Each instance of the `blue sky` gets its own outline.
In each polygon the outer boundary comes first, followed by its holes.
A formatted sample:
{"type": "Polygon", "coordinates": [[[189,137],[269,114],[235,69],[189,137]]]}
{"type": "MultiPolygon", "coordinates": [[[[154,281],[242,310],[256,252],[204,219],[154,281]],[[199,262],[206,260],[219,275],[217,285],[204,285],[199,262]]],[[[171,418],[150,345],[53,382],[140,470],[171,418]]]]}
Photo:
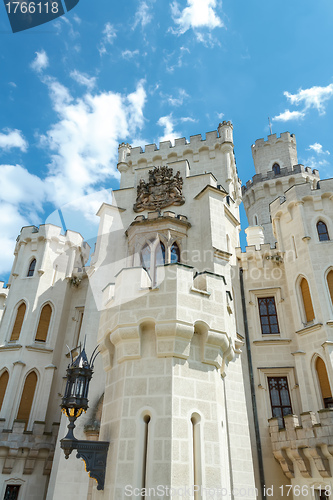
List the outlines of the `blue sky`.
{"type": "Polygon", "coordinates": [[[176,1],[134,0],[123,3],[100,0],[96,2],[81,0],[73,10],[54,21],[20,33],[12,34],[4,6],[0,10],[0,41],[2,48],[0,56],[0,201],[1,209],[0,246],[1,250],[0,277],[6,280],[12,263],[15,240],[22,225],[38,225],[47,221],[58,223],[57,209],[71,203],[84,212],[88,225],[80,228],[75,220],[66,219],[67,227],[88,232],[84,236],[90,240],[95,230],[93,214],[103,200],[107,200],[110,188],[117,188],[118,176],[116,168],[118,144],[124,141],[137,146],[202,133],[215,129],[221,120],[231,120],[234,125],[234,139],[238,173],[244,184],[254,173],[250,146],[257,139],[269,135],[268,116],[272,119],[273,134],[288,131],[296,134],[299,162],[319,169],[322,178],[332,177],[333,81],[332,47],[333,43],[333,3],[329,0],[308,1],[226,0],[180,0],[176,1]]]}

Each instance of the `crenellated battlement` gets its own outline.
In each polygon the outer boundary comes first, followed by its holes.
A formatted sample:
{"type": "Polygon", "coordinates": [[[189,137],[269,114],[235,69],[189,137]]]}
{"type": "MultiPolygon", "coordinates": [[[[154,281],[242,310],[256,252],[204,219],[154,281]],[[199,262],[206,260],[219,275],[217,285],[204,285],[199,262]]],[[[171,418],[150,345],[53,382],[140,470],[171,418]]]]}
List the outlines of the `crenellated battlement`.
{"type": "Polygon", "coordinates": [[[38,227],[34,226],[26,226],[22,227],[21,231],[17,238],[17,243],[26,243],[33,240],[50,240],[52,239],[64,243],[70,242],[71,245],[75,245],[80,246],[83,242],[83,238],[81,234],[75,231],[67,230],[64,234],[61,227],[51,224],[43,224],[38,227]]]}
{"type": "Polygon", "coordinates": [[[163,152],[167,156],[171,154],[175,157],[183,157],[184,150],[196,153],[205,148],[213,149],[220,144],[227,143],[231,144],[233,148],[233,124],[229,121],[224,121],[218,125],[218,130],[207,132],[204,139],[201,134],[190,136],[190,140],[188,142],[185,137],[175,139],[174,145],[169,141],[160,142],[158,147],[155,143],[146,145],[143,150],[142,146],[132,147],[128,144],[123,143],[119,145],[119,163],[130,163],[135,164],[141,160],[154,160],[154,156],[157,156],[159,152],[164,160],[163,152]]]}
{"type": "Polygon", "coordinates": [[[316,169],[312,169],[301,164],[291,166],[293,167],[291,168],[286,167],[281,169],[279,174],[275,174],[273,170],[263,173],[259,173],[254,175],[250,181],[249,179],[243,187],[242,185],[242,195],[247,191],[252,188],[256,185],[260,183],[269,181],[273,180],[278,181],[278,180],[287,176],[291,176],[297,174],[309,174],[314,176],[320,180],[319,171],[316,169]]]}
{"type": "Polygon", "coordinates": [[[257,140],[251,147],[253,160],[255,165],[256,174],[264,174],[272,170],[273,165],[278,165],[278,167],[282,169],[287,168],[292,168],[293,166],[298,164],[297,155],[296,139],[294,135],[284,131],[278,138],[276,134],[269,135],[266,141],[262,138],[257,140]]]}
{"type": "Polygon", "coordinates": [[[0,281],[0,296],[2,296],[7,297],[8,293],[8,289],[4,282],[5,281],[0,281]]]}
{"type": "Polygon", "coordinates": [[[268,146],[266,145],[272,146],[276,145],[279,142],[291,143],[296,145],[296,139],[294,134],[290,134],[289,132],[283,132],[285,133],[281,133],[279,137],[278,137],[276,133],[269,135],[266,142],[264,138],[257,139],[253,145],[251,146],[252,150],[253,151],[263,147],[268,146]]]}

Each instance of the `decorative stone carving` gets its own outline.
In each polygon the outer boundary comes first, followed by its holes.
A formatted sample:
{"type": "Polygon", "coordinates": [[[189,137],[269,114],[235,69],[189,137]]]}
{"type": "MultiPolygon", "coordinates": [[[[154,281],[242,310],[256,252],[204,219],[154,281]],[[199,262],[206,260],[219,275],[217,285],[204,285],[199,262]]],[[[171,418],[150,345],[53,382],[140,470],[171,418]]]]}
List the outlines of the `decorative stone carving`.
{"type": "Polygon", "coordinates": [[[142,178],[137,187],[137,195],[136,202],[133,207],[134,212],[140,212],[147,209],[150,210],[159,210],[170,205],[181,205],[185,203],[185,199],[182,193],[183,180],[179,171],[173,176],[173,169],[169,167],[164,166],[162,167],[156,167],[149,171],[149,179],[147,184],[142,178]]]}

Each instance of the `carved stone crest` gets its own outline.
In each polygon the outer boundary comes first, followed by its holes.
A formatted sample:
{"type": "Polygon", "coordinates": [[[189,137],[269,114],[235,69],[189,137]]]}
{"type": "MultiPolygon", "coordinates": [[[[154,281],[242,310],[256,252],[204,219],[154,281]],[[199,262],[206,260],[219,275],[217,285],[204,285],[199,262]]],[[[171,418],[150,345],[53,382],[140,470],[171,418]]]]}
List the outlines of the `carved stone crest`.
{"type": "Polygon", "coordinates": [[[169,167],[163,166],[161,167],[155,167],[149,171],[149,179],[147,183],[142,179],[139,182],[137,189],[137,195],[136,202],[133,207],[134,212],[140,212],[147,209],[150,210],[157,210],[172,205],[181,205],[185,203],[185,199],[182,193],[183,180],[179,171],[173,176],[173,169],[169,167]]]}

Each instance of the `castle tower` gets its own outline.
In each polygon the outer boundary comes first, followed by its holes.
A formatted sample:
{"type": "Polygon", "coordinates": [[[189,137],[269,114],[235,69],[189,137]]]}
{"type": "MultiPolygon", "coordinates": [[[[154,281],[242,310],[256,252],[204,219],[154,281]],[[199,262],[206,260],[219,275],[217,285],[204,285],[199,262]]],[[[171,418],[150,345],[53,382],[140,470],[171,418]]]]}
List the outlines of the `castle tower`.
{"type": "Polygon", "coordinates": [[[0,295],[8,295],[0,329],[0,495],[5,498],[19,494],[18,498],[33,498],[37,500],[44,500],[48,487],[54,452],[57,447],[57,438],[60,420],[60,403],[64,385],[63,377],[68,363],[66,343],[74,352],[81,339],[83,316],[88,281],[83,267],[89,255],[89,248],[79,233],[71,231],[61,234],[61,228],[48,224],[38,228],[33,226],[22,228],[15,247],[15,259],[7,289],[1,288],[0,295]]]}
{"type": "Polygon", "coordinates": [[[106,372],[106,384],[100,435],[100,440],[110,440],[104,491],[95,492],[93,498],[107,500],[134,498],[145,489],[152,498],[169,498],[170,491],[193,491],[193,485],[203,490],[194,492],[194,499],[209,498],[208,489],[223,492],[227,495],[234,489],[234,499],[240,499],[245,489],[249,498],[256,499],[240,354],[241,338],[237,337],[232,286],[232,267],[236,263],[233,249],[238,245],[240,186],[234,161],[231,123],[226,121],[217,131],[206,133],[206,139],[194,135],[188,144],[185,139],[176,139],[174,146],[167,142],[142,148],[127,148],[126,159],[121,159],[121,190],[115,191],[112,205],[103,205],[98,213],[101,219],[98,239],[93,264],[95,280],[103,290],[101,322],[98,335],[106,372]]]}
{"type": "MultiPolygon", "coordinates": [[[[257,139],[252,147],[252,154],[255,166],[256,174],[243,188],[243,200],[248,220],[249,226],[261,226],[264,237],[264,242],[274,245],[277,238],[273,233],[269,210],[270,203],[279,196],[283,196],[285,191],[294,184],[302,183],[305,181],[310,183],[312,187],[315,187],[319,179],[319,175],[318,170],[311,170],[311,168],[298,164],[297,157],[296,140],[295,135],[286,132],[277,137],[276,134],[269,135],[267,141],[263,139],[257,139]]],[[[259,228],[250,234],[256,234],[255,239],[262,230],[259,228]]],[[[251,245],[252,241],[250,237],[247,244],[251,245]]]]}

